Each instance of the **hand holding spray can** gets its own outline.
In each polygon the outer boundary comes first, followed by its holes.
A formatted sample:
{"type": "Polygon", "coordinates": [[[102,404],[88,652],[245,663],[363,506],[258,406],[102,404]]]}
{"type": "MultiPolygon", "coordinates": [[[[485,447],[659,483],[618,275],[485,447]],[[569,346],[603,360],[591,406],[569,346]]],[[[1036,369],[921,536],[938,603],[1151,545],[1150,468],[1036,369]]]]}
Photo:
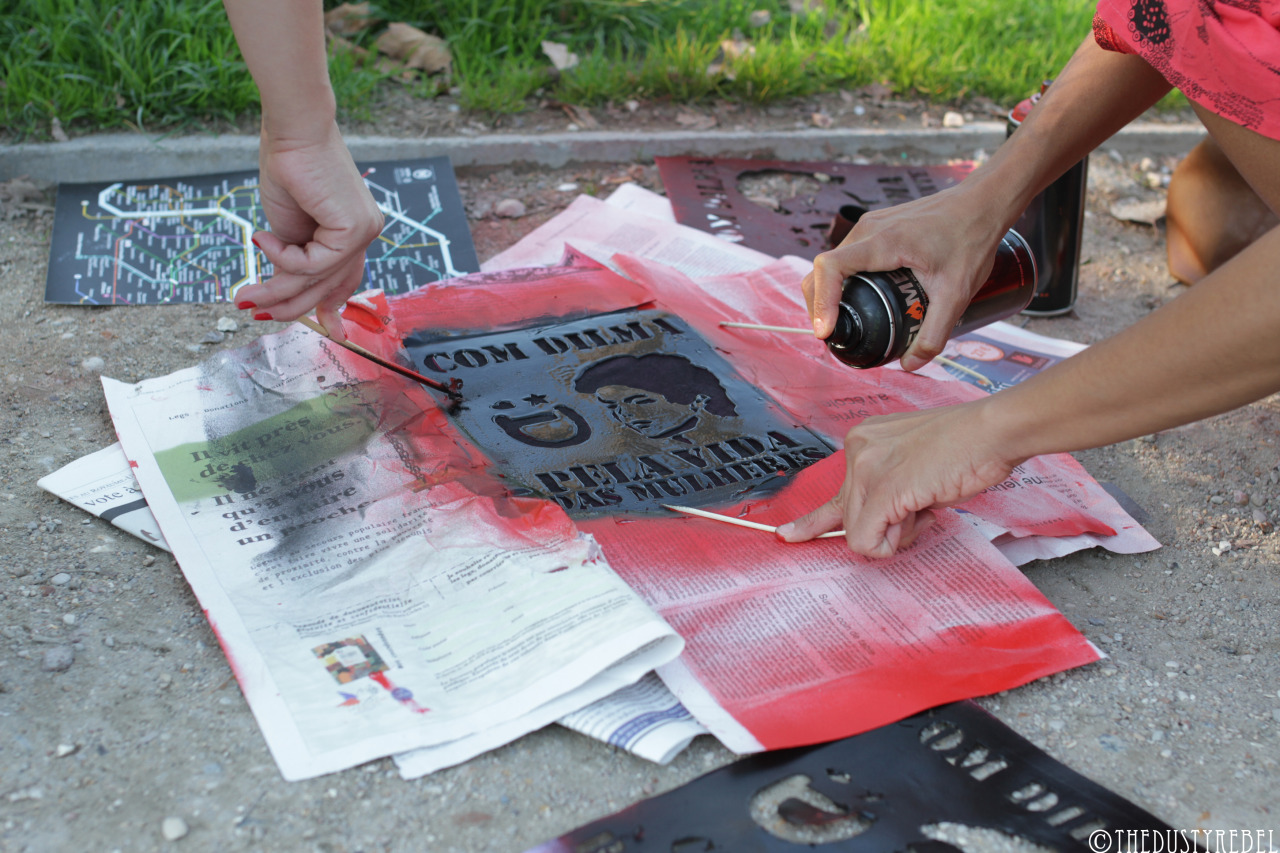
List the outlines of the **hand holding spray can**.
{"type": "MultiPolygon", "coordinates": [[[[912,270],[902,268],[893,271],[857,273],[845,279],[834,330],[826,340],[828,349],[841,361],[858,369],[881,366],[901,357],[916,337],[928,308],[928,297],[912,270]]],[[[958,335],[1022,311],[1036,293],[1037,273],[1034,258],[1025,238],[1011,229],[1001,240],[991,274],[974,296],[951,334],[958,335]]]]}

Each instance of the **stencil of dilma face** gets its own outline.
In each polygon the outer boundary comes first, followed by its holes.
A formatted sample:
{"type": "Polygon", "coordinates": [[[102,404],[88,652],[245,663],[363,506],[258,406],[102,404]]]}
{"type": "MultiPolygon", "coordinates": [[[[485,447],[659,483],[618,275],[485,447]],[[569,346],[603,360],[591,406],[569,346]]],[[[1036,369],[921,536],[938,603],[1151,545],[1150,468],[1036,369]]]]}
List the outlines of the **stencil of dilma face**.
{"type": "Polygon", "coordinates": [[[710,370],[694,364],[684,357],[659,353],[638,356],[617,356],[594,363],[580,374],[573,385],[577,391],[595,395],[608,409],[613,418],[634,431],[653,439],[667,439],[686,444],[693,443],[686,436],[711,416],[736,417],[737,409],[716,377],[710,370]]]}

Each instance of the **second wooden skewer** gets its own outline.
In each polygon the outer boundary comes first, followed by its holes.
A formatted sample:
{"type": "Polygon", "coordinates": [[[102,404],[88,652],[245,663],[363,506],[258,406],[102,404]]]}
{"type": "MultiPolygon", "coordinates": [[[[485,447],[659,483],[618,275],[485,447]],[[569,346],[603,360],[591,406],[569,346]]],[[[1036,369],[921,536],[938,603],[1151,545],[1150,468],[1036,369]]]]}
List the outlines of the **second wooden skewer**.
{"type": "MultiPolygon", "coordinates": [[[[733,525],[772,533],[776,533],[777,527],[734,517],[683,506],[662,504],[662,508],[690,515],[717,521],[733,525]]],[[[815,538],[822,539],[844,537],[846,533],[843,529],[821,534],[815,538]]]]}

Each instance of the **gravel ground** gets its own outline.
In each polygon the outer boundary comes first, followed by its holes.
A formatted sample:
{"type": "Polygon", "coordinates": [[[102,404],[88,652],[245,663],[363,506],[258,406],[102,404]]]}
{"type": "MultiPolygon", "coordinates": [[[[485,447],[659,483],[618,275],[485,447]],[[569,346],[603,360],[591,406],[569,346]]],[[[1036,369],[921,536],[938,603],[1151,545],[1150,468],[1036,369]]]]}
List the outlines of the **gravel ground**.
{"type": "MultiPolygon", "coordinates": [[[[0,339],[0,442],[0,635],[0,851],[517,851],[726,764],[732,756],[705,737],[664,768],[554,727],[467,763],[414,782],[401,781],[389,759],[306,782],[283,784],[213,635],[173,559],[37,489],[37,478],[114,440],[97,374],[127,381],[168,373],[276,327],[250,323],[223,304],[137,309],[51,306],[42,301],[51,220],[46,197],[0,210],[0,277],[7,334],[0,339]],[[239,319],[240,329],[213,343],[220,318],[239,319]]],[[[1110,658],[980,702],[1050,754],[1179,828],[1278,829],[1275,792],[1280,778],[1280,571],[1273,525],[1280,513],[1280,403],[1273,398],[1199,424],[1078,455],[1096,478],[1116,484],[1145,509],[1162,550],[1130,557],[1090,551],[1025,567],[1028,576],[1110,658]]],[[[1159,201],[1170,164],[1103,155],[1093,157],[1079,306],[1070,316],[1028,322],[1035,332],[1087,342],[1099,340],[1176,296],[1157,228],[1117,220],[1109,211],[1121,201],[1159,201]]],[[[616,164],[531,173],[499,172],[460,175],[480,257],[490,257],[572,200],[555,187],[570,182],[603,195],[619,179],[658,185],[655,169],[616,164]],[[491,213],[503,198],[522,201],[526,216],[501,220],[491,213]]],[[[975,852],[1002,848],[977,832],[962,847],[975,852]]]]}

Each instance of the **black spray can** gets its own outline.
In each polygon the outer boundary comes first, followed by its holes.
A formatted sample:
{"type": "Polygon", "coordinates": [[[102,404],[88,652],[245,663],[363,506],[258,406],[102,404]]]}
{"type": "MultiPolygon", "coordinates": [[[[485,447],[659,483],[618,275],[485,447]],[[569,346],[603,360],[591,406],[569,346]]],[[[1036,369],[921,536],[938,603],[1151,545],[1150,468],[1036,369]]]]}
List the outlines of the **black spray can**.
{"type": "MultiPolygon", "coordinates": [[[[857,368],[877,367],[898,359],[908,348],[918,332],[928,307],[928,296],[911,270],[902,268],[893,271],[856,273],[845,280],[834,331],[826,340],[829,351],[844,363],[857,368]]],[[[958,335],[1025,310],[1036,291],[1037,275],[1035,259],[1026,239],[1011,229],[1001,241],[990,276],[976,294],[951,334],[958,335]]]]}
{"type": "MultiPolygon", "coordinates": [[[[1036,294],[1023,313],[1035,316],[1052,316],[1068,313],[1075,303],[1087,180],[1087,159],[1081,159],[1033,200],[1013,227],[1027,238],[1037,261],[1040,275],[1040,283],[1036,294]]],[[[1017,105],[1008,115],[1007,136],[1015,132],[1052,82],[1045,81],[1038,92],[1017,105]]]]}

